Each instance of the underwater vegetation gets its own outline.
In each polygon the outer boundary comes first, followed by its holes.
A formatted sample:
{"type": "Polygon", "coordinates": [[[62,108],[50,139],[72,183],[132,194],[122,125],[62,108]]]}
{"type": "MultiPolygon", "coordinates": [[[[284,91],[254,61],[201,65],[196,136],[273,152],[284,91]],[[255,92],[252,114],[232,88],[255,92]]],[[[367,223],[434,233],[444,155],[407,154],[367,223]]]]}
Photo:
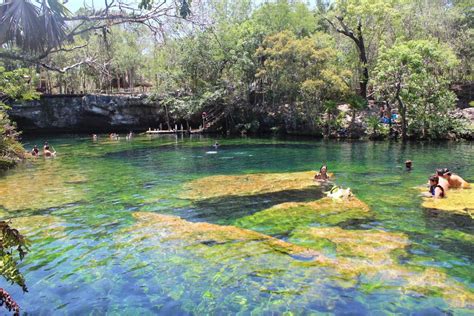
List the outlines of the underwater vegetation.
{"type": "Polygon", "coordinates": [[[241,218],[235,221],[235,225],[272,235],[277,234],[281,234],[285,235],[289,233],[297,227],[313,225],[318,226],[333,226],[348,221],[366,219],[373,215],[366,204],[355,197],[351,197],[347,199],[334,199],[327,197],[315,201],[307,202],[291,202],[279,204],[270,208],[246,217],[241,218]]]}
{"type": "Polygon", "coordinates": [[[246,195],[252,195],[289,190],[299,190],[311,187],[320,186],[320,183],[313,181],[315,171],[307,171],[303,172],[275,173],[265,173],[238,175],[221,175],[205,177],[186,183],[184,187],[185,191],[182,195],[183,198],[196,199],[205,199],[235,195],[239,196],[246,195]]]}
{"type": "Polygon", "coordinates": [[[428,209],[434,209],[467,216],[474,220],[474,189],[450,189],[446,194],[446,198],[438,199],[429,198],[425,198],[422,204],[422,206],[428,209]]]}
{"type": "Polygon", "coordinates": [[[75,185],[87,181],[86,177],[72,170],[57,170],[54,161],[46,161],[41,167],[41,171],[27,172],[29,170],[22,170],[13,176],[8,175],[2,178],[0,182],[0,209],[3,208],[9,211],[15,211],[28,209],[33,210],[45,209],[78,201],[84,197],[84,192],[75,185]]]}
{"type": "MultiPolygon", "coordinates": [[[[130,242],[152,241],[150,248],[155,248],[157,255],[167,255],[184,249],[194,257],[198,256],[200,266],[205,261],[205,265],[226,264],[226,270],[238,272],[238,266],[245,265],[248,270],[261,270],[261,263],[258,258],[264,255],[274,257],[275,263],[291,265],[297,274],[306,269],[309,271],[330,269],[332,273],[322,273],[319,277],[323,280],[314,280],[324,286],[335,286],[348,289],[352,288],[366,294],[379,291],[395,291],[400,295],[410,295],[418,298],[427,295],[441,297],[454,307],[463,308],[474,308],[474,293],[439,270],[434,268],[419,270],[401,266],[397,258],[404,253],[406,248],[410,243],[407,237],[400,233],[392,233],[379,230],[346,230],[339,227],[311,228],[298,230],[287,242],[257,232],[232,226],[225,226],[199,222],[194,223],[183,220],[178,217],[144,212],[137,212],[132,215],[137,219],[137,223],[127,230],[131,237],[130,242]],[[319,242],[321,239],[334,246],[335,255],[326,252],[319,242]],[[304,243],[300,245],[290,242],[293,240],[304,243]]],[[[269,274],[267,278],[276,277],[275,283],[285,270],[281,267],[275,275],[269,274]]],[[[292,285],[280,289],[281,293],[287,291],[292,285]]],[[[217,289],[212,296],[219,296],[217,289]]],[[[285,274],[293,274],[290,269],[285,274]]]]}

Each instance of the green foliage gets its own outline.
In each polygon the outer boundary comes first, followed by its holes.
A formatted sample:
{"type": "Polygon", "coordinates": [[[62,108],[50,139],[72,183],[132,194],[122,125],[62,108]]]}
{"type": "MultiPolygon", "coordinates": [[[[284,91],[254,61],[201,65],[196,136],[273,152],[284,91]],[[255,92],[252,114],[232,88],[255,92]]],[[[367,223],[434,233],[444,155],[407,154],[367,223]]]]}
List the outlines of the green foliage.
{"type": "MultiPolygon", "coordinates": [[[[8,223],[4,221],[0,221],[0,275],[13,284],[18,284],[26,293],[27,289],[25,280],[18,267],[18,261],[23,259],[28,249],[28,244],[25,238],[15,229],[10,227],[8,223]]],[[[8,293],[1,288],[0,295],[0,302],[6,302],[6,308],[15,310],[15,314],[19,315],[19,306],[13,301],[8,293]]]]}
{"type": "Polygon", "coordinates": [[[16,130],[15,126],[10,120],[6,112],[8,106],[3,101],[10,99],[21,100],[30,100],[37,97],[36,93],[28,83],[30,72],[26,69],[19,69],[12,71],[7,71],[2,67],[0,67],[0,143],[0,171],[14,166],[16,162],[24,157],[24,150],[21,145],[17,140],[18,133],[16,130]]]}
{"type": "Polygon", "coordinates": [[[25,291],[27,291],[24,278],[19,271],[17,265],[17,261],[23,259],[27,250],[27,243],[25,239],[17,230],[10,227],[6,221],[0,221],[0,229],[1,233],[0,238],[0,274],[7,280],[20,286],[25,291]]]}
{"type": "Polygon", "coordinates": [[[449,48],[432,40],[417,40],[398,43],[381,54],[377,66],[374,71],[374,86],[377,96],[393,103],[397,106],[402,119],[402,128],[408,127],[412,134],[419,134],[423,137],[437,137],[444,134],[453,127],[452,122],[448,121],[443,121],[442,117],[446,115],[454,106],[455,96],[449,89],[449,73],[459,62],[449,48]]]}
{"type": "Polygon", "coordinates": [[[70,13],[63,3],[56,0],[49,0],[36,3],[26,0],[14,0],[7,1],[0,5],[0,44],[14,44],[23,50],[29,52],[35,52],[42,51],[49,47],[54,47],[59,45],[66,38],[66,24],[64,18],[70,13]]]}

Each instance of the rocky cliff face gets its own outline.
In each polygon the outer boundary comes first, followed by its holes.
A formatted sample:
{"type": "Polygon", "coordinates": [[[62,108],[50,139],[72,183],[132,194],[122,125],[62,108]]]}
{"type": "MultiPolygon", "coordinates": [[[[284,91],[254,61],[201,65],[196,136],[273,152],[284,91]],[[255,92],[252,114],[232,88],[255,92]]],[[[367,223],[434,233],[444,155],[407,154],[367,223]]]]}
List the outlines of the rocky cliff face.
{"type": "Polygon", "coordinates": [[[99,132],[114,131],[143,130],[159,125],[159,107],[154,104],[150,104],[146,102],[145,96],[122,96],[100,95],[62,96],[43,96],[38,100],[14,104],[9,112],[11,119],[17,122],[19,130],[27,131],[38,130],[51,132],[55,131],[68,132],[99,132]]]}

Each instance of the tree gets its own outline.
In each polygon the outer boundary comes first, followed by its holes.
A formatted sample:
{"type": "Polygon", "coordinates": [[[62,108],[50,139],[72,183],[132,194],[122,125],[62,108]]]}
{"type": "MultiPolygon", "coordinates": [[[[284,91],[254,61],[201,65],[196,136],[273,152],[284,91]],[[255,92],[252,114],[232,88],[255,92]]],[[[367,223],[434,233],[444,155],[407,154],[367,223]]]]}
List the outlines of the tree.
{"type": "Polygon", "coordinates": [[[430,124],[437,120],[437,116],[446,114],[448,110],[454,106],[455,99],[452,92],[448,91],[449,81],[449,72],[458,64],[458,60],[450,49],[434,40],[414,40],[397,44],[381,53],[375,70],[373,84],[378,97],[386,99],[391,103],[396,103],[401,118],[402,138],[407,139],[407,127],[411,118],[414,123],[420,124],[416,131],[421,132],[422,136],[426,136],[430,124]]]}
{"type": "Polygon", "coordinates": [[[336,0],[333,7],[328,13],[326,20],[337,32],[349,38],[355,44],[358,54],[360,72],[358,85],[360,97],[367,98],[367,91],[369,79],[369,68],[378,51],[375,46],[386,29],[394,24],[391,20],[398,17],[398,8],[405,0],[336,0]]]}
{"type": "Polygon", "coordinates": [[[100,10],[85,10],[86,14],[73,14],[58,0],[43,0],[36,3],[29,0],[7,0],[0,7],[0,45],[6,46],[5,50],[0,50],[0,57],[8,59],[17,60],[36,65],[60,72],[65,72],[69,69],[89,62],[89,60],[83,60],[65,68],[59,68],[42,62],[48,55],[63,51],[62,45],[65,41],[73,42],[76,36],[95,30],[101,30],[105,33],[111,26],[120,24],[133,23],[145,25],[154,32],[160,32],[164,20],[169,17],[180,17],[185,18],[190,15],[190,0],[180,0],[179,4],[162,2],[155,3],[151,0],[142,0],[136,8],[119,0],[105,0],[105,8],[100,10]]]}
{"type": "Polygon", "coordinates": [[[268,105],[271,110],[279,114],[285,114],[293,121],[298,117],[302,117],[303,122],[308,123],[312,128],[321,110],[322,102],[346,94],[349,89],[348,81],[351,73],[343,68],[339,67],[337,51],[333,48],[330,37],[322,33],[316,33],[310,38],[306,37],[299,39],[291,32],[287,31],[266,37],[262,46],[255,53],[264,60],[264,64],[258,70],[256,77],[263,81],[263,87],[268,100],[268,105]]]}
{"type": "Polygon", "coordinates": [[[25,69],[19,69],[11,71],[7,71],[2,67],[0,67],[0,170],[2,170],[14,166],[16,162],[24,157],[24,150],[20,143],[17,140],[18,134],[14,125],[10,120],[5,110],[9,108],[5,103],[12,99],[30,100],[36,97],[36,94],[28,82],[31,78],[29,70],[25,69]]]}

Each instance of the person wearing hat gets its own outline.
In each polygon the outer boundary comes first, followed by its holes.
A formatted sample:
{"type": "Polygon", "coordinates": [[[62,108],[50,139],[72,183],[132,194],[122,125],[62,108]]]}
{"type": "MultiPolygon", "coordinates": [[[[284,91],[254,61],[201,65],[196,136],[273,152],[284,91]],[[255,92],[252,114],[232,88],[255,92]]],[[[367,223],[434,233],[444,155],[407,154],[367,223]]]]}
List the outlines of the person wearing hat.
{"type": "Polygon", "coordinates": [[[469,188],[470,186],[471,185],[458,175],[451,173],[448,168],[443,168],[441,171],[442,175],[439,176],[448,182],[449,188],[469,188]]]}
{"type": "Polygon", "coordinates": [[[412,169],[412,162],[411,160],[407,160],[405,161],[406,171],[411,171],[412,169]]]}

